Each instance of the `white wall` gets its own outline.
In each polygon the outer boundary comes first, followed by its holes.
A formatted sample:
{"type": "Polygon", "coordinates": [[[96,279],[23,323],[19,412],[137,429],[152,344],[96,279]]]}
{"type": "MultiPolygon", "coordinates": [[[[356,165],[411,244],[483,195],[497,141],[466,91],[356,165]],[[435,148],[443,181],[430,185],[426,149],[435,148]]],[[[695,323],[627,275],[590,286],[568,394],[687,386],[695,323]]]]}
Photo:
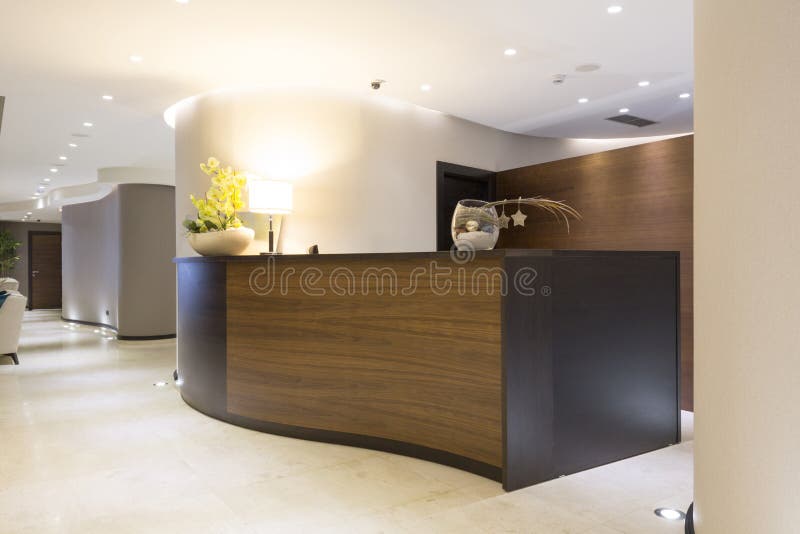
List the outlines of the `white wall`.
{"type": "Polygon", "coordinates": [[[172,335],[176,333],[175,313],[175,269],[172,263],[174,244],[169,229],[174,219],[174,190],[173,186],[146,184],[119,184],[106,197],[92,202],[64,206],[62,216],[62,270],[63,292],[62,316],[67,319],[103,324],[116,328],[120,336],[139,337],[172,335]]]}
{"type": "MultiPolygon", "coordinates": [[[[379,97],[363,97],[312,90],[262,90],[214,93],[192,99],[178,107],[176,125],[176,211],[177,251],[179,256],[193,255],[185,240],[179,222],[195,212],[188,199],[189,194],[203,195],[210,182],[197,166],[212,155],[229,164],[267,178],[290,179],[295,182],[295,209],[286,219],[281,230],[281,249],[288,253],[304,253],[309,245],[318,244],[323,253],[435,251],[436,179],[436,160],[493,170],[501,170],[640,143],[646,139],[593,141],[542,139],[506,133],[423,108],[379,97]]],[[[246,224],[257,229],[257,239],[264,237],[262,217],[247,217],[246,224]]]]}
{"type": "Polygon", "coordinates": [[[696,2],[695,187],[695,481],[696,531],[702,534],[792,534],[800,531],[797,513],[800,508],[800,211],[800,38],[800,3],[796,0],[773,0],[761,3],[702,0],[696,2]]]}

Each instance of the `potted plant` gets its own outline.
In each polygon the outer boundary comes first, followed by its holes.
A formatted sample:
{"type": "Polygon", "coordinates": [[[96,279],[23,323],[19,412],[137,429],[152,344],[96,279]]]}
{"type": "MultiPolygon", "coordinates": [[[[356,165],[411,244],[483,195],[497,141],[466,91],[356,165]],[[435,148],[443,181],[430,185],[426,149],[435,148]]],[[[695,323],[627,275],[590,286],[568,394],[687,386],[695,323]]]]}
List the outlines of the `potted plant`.
{"type": "Polygon", "coordinates": [[[216,158],[210,157],[207,162],[200,165],[201,170],[210,177],[212,184],[204,198],[196,198],[190,194],[191,202],[197,210],[196,219],[187,218],[183,224],[188,233],[187,238],[190,245],[198,253],[205,256],[236,255],[241,254],[254,239],[254,230],[244,227],[237,214],[243,207],[242,193],[247,181],[246,175],[229,167],[222,167],[216,158]]]}
{"type": "Polygon", "coordinates": [[[20,242],[16,241],[12,234],[8,231],[0,231],[0,279],[8,277],[13,271],[16,264],[20,258],[16,253],[17,249],[21,246],[20,242]]]}

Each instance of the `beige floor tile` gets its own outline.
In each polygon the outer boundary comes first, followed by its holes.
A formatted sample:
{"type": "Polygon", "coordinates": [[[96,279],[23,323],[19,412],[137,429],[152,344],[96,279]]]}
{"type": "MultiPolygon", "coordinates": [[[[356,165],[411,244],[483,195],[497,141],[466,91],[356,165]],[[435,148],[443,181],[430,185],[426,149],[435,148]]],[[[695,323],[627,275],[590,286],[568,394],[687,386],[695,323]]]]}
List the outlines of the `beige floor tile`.
{"type": "Polygon", "coordinates": [[[28,312],[23,329],[20,367],[0,360],[0,436],[4,437],[0,462],[0,533],[245,533],[412,533],[639,534],[681,532],[682,525],[661,520],[652,513],[657,506],[687,508],[692,498],[692,414],[684,414],[684,443],[668,448],[507,494],[497,482],[452,468],[412,458],[350,447],[305,441],[259,433],[214,420],[186,406],[170,379],[175,365],[175,340],[136,343],[108,340],[90,327],[65,328],[56,312],[28,312]],[[153,387],[158,380],[170,382],[167,387],[153,387]]]}

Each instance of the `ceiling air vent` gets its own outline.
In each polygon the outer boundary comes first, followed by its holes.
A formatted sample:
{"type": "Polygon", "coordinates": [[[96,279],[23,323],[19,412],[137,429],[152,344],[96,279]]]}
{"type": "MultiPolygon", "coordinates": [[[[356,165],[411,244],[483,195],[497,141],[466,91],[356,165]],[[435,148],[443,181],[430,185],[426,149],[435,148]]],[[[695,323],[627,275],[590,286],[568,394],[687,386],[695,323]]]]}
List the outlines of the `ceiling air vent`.
{"type": "Polygon", "coordinates": [[[617,122],[628,125],[635,126],[640,128],[655,124],[657,122],[646,119],[628,114],[624,114],[616,116],[607,118],[606,120],[617,122]]]}

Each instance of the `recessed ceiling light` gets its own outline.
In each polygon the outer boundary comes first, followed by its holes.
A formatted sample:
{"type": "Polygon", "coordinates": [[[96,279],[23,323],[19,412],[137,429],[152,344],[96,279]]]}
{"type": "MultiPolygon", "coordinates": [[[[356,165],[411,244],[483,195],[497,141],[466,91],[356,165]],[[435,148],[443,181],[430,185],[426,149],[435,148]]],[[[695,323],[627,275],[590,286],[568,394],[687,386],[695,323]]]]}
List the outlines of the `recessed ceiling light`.
{"type": "Polygon", "coordinates": [[[601,65],[594,63],[587,63],[576,66],[575,70],[578,72],[583,72],[587,73],[590,72],[594,72],[600,69],[601,65]]]}
{"type": "Polygon", "coordinates": [[[37,188],[37,192],[43,192],[45,190],[45,186],[38,186],[37,188]]]}
{"type": "Polygon", "coordinates": [[[683,93],[679,95],[679,98],[683,99],[687,99],[691,97],[691,94],[689,93],[683,93]]]}
{"type": "Polygon", "coordinates": [[[143,61],[143,57],[139,55],[131,55],[129,58],[130,61],[135,63],[139,63],[143,61]]]}
{"type": "Polygon", "coordinates": [[[89,122],[84,122],[83,125],[85,127],[93,127],[93,123],[89,122]]]}
{"type": "Polygon", "coordinates": [[[59,159],[63,161],[66,161],[68,158],[67,157],[62,155],[63,156],[59,156],[59,159]]]}
{"type": "Polygon", "coordinates": [[[45,178],[44,177],[43,182],[48,183],[52,182],[50,178],[45,178]]]}
{"type": "Polygon", "coordinates": [[[168,385],[168,383],[164,381],[160,381],[153,384],[153,385],[157,387],[164,387],[168,385]]]}
{"type": "Polygon", "coordinates": [[[607,12],[610,14],[616,14],[621,13],[623,9],[622,6],[616,5],[612,5],[607,8],[607,12]]]}
{"type": "Polygon", "coordinates": [[[577,103],[584,104],[589,102],[589,99],[587,98],[579,98],[577,103]]]}
{"type": "Polygon", "coordinates": [[[420,86],[420,90],[424,92],[429,92],[432,88],[433,87],[429,84],[423,84],[420,86]]]}
{"type": "Polygon", "coordinates": [[[190,0],[176,0],[177,3],[184,5],[188,4],[190,0]]]}
{"type": "Polygon", "coordinates": [[[53,173],[57,173],[58,171],[58,169],[56,168],[50,168],[50,172],[53,173]]]}
{"type": "Polygon", "coordinates": [[[31,216],[32,214],[32,212],[27,212],[26,214],[27,216],[31,216]]]}
{"type": "Polygon", "coordinates": [[[72,148],[77,148],[78,146],[77,144],[73,143],[69,143],[68,146],[72,148]]]}
{"type": "Polygon", "coordinates": [[[621,108],[620,110],[619,108],[619,113],[628,113],[630,111],[629,108],[621,108]]]}
{"type": "Polygon", "coordinates": [[[111,101],[115,98],[111,95],[103,95],[101,98],[106,101],[111,101]]]}
{"type": "Polygon", "coordinates": [[[667,508],[658,508],[653,512],[658,516],[664,519],[673,521],[684,520],[686,516],[685,513],[679,510],[667,508]]]}
{"type": "Polygon", "coordinates": [[[638,86],[641,87],[646,87],[650,85],[650,82],[645,80],[638,82],[638,86]]]}
{"type": "Polygon", "coordinates": [[[509,48],[504,51],[504,55],[509,56],[513,56],[517,54],[517,50],[513,48],[509,48]]]}

